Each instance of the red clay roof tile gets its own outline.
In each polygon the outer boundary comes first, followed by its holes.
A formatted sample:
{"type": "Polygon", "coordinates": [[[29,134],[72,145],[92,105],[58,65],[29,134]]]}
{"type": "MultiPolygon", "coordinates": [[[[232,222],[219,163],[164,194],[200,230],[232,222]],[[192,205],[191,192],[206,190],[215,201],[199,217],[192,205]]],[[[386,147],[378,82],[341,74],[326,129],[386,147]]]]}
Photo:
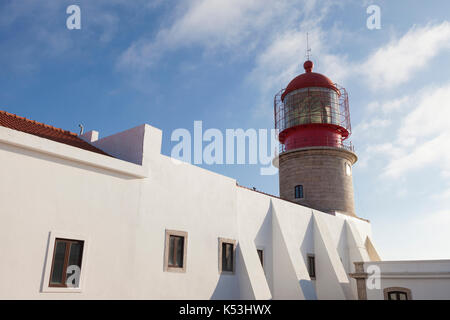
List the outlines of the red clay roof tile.
{"type": "Polygon", "coordinates": [[[0,110],[0,126],[6,127],[12,129],[44,138],[69,145],[75,147],[108,156],[111,156],[78,137],[76,133],[71,132],[42,123],[22,117],[0,110]]]}

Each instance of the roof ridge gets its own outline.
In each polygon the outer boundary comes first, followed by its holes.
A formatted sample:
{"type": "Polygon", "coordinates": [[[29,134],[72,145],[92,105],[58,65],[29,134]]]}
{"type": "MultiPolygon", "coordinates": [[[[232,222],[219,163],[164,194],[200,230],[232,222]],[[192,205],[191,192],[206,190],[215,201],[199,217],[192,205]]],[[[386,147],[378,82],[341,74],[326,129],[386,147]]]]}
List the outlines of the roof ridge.
{"type": "Polygon", "coordinates": [[[15,114],[2,110],[0,110],[0,113],[13,117],[17,119],[33,123],[34,124],[42,126],[56,131],[65,133],[69,134],[73,136],[78,136],[77,134],[72,132],[68,130],[63,130],[65,129],[55,127],[51,125],[46,124],[35,120],[29,119],[25,117],[19,116],[15,114]]]}

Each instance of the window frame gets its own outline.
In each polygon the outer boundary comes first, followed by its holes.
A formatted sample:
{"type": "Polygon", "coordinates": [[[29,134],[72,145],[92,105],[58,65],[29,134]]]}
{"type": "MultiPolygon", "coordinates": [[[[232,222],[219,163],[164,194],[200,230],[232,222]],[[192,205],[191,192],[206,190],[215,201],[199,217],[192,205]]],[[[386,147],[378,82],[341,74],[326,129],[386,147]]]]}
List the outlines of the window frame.
{"type": "Polygon", "coordinates": [[[294,198],[297,199],[305,199],[304,188],[303,184],[299,184],[294,187],[294,198]],[[299,191],[299,197],[297,197],[297,187],[299,191]]]}
{"type": "Polygon", "coordinates": [[[314,254],[307,254],[307,268],[308,274],[311,280],[315,280],[317,275],[316,269],[315,256],[314,254]],[[312,273],[311,271],[311,266],[312,266],[313,271],[312,273]],[[311,265],[311,259],[313,262],[311,265]]]}
{"type": "Polygon", "coordinates": [[[79,293],[83,292],[88,271],[89,241],[90,243],[89,236],[68,232],[50,231],[48,235],[45,258],[45,263],[43,275],[41,282],[40,289],[40,293],[79,293]],[[55,251],[56,239],[61,239],[77,241],[83,241],[83,248],[81,258],[81,272],[78,287],[56,286],[50,286],[50,280],[53,267],[53,259],[55,251]]]}
{"type": "Polygon", "coordinates": [[[164,272],[173,272],[184,273],[186,272],[187,260],[188,233],[184,231],[175,230],[171,230],[165,229],[165,233],[164,268],[164,272]],[[183,248],[182,267],[173,266],[169,264],[170,244],[170,236],[181,237],[183,238],[183,248]]]}
{"type": "Polygon", "coordinates": [[[61,238],[55,238],[52,259],[50,274],[48,286],[54,288],[71,288],[66,285],[67,277],[67,272],[68,264],[70,256],[71,247],[73,243],[81,243],[82,245],[81,249],[80,266],[80,276],[81,273],[83,261],[84,241],[82,240],[71,239],[61,238]],[[64,261],[62,269],[62,279],[61,283],[53,283],[51,282],[54,269],[57,241],[66,243],[64,255],[64,261]],[[68,243],[71,246],[67,246],[68,243]]]}
{"type": "Polygon", "coordinates": [[[218,252],[219,253],[218,262],[219,273],[222,274],[227,274],[231,275],[235,274],[236,264],[236,247],[237,241],[233,239],[223,238],[219,237],[218,242],[219,249],[218,252]],[[232,260],[233,258],[232,265],[232,271],[224,270],[222,265],[223,263],[222,255],[223,257],[223,244],[229,244],[233,245],[233,249],[232,260]]]}

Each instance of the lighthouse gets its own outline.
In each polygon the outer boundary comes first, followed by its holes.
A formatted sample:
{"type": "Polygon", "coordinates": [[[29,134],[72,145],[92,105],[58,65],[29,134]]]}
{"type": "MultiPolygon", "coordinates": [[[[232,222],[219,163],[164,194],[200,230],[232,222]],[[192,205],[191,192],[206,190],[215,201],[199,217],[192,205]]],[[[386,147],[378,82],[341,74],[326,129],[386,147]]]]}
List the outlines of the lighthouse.
{"type": "Polygon", "coordinates": [[[303,66],[305,71],[293,79],[285,88],[275,95],[274,102],[274,112],[275,128],[279,130],[280,152],[277,161],[279,169],[279,185],[280,197],[318,210],[333,214],[337,212],[356,217],[354,206],[354,197],[352,177],[352,167],[357,160],[353,146],[348,141],[351,131],[348,97],[346,90],[333,82],[327,77],[319,73],[313,72],[314,64],[308,59],[303,66]]]}

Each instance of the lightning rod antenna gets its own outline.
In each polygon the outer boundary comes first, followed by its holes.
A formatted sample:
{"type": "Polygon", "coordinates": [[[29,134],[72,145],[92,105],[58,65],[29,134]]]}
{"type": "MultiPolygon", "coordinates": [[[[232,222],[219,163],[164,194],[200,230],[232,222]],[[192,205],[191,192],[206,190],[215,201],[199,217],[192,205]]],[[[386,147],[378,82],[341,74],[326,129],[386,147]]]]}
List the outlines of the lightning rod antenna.
{"type": "Polygon", "coordinates": [[[311,48],[309,46],[309,34],[307,31],[306,43],[307,41],[306,57],[309,62],[310,59],[311,48]]]}

